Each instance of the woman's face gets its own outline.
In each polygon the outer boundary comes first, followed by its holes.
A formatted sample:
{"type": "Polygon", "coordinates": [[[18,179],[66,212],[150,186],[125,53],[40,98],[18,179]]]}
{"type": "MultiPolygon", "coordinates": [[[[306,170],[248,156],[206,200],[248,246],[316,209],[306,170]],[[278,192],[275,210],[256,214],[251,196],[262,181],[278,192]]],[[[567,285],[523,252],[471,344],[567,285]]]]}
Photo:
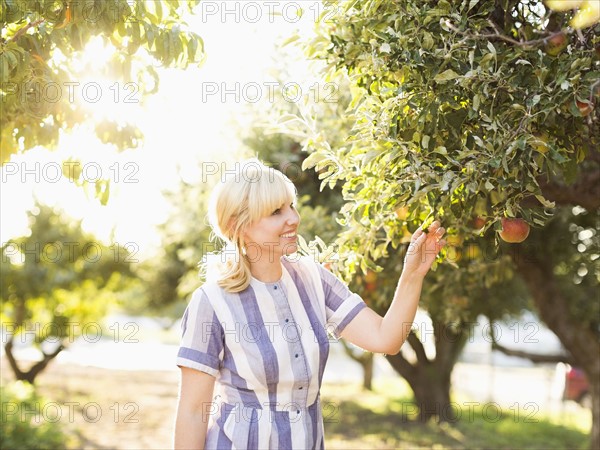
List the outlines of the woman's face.
{"type": "Polygon", "coordinates": [[[281,256],[294,253],[297,249],[297,231],[300,220],[299,215],[293,204],[283,204],[269,215],[262,218],[252,225],[247,227],[244,234],[247,257],[251,263],[260,260],[264,261],[264,258],[269,258],[269,261],[278,261],[281,256]]]}

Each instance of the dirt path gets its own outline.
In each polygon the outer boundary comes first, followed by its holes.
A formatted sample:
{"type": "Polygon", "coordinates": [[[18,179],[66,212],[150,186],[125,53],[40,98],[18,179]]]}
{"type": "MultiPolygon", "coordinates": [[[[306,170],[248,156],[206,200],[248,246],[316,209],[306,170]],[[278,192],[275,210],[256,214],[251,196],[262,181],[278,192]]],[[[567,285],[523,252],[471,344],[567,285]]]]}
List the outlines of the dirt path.
{"type": "MultiPolygon", "coordinates": [[[[37,385],[39,393],[53,402],[42,411],[42,420],[58,421],[74,440],[69,444],[69,448],[98,449],[167,449],[172,447],[172,435],[179,376],[178,371],[123,371],[54,363],[40,375],[37,385]]],[[[12,379],[12,374],[5,360],[2,360],[2,383],[12,379]]]]}

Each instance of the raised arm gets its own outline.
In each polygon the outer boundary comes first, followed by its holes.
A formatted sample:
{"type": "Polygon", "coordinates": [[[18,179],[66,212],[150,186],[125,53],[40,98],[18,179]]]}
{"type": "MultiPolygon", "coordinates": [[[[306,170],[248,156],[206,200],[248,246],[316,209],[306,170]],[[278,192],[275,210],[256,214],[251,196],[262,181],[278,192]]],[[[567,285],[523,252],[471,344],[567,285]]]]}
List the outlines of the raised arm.
{"type": "Polygon", "coordinates": [[[206,373],[193,369],[185,367],[181,367],[181,379],[174,434],[174,449],[204,449],[209,416],[213,409],[211,404],[214,390],[215,377],[206,373]]]}
{"type": "Polygon", "coordinates": [[[343,330],[341,337],[365,350],[377,353],[395,354],[399,352],[411,329],[417,309],[421,293],[424,278],[445,242],[442,238],[445,231],[439,222],[435,221],[426,233],[420,228],[412,235],[410,244],[405,258],[404,265],[392,302],[386,314],[382,317],[370,308],[364,308],[356,316],[343,330]]]}

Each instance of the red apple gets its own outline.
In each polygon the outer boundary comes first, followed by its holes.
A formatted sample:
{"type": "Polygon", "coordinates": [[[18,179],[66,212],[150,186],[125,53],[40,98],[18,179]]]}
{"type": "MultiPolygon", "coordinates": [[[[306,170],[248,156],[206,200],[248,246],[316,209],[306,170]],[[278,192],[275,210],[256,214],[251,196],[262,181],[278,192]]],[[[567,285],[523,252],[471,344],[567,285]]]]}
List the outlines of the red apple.
{"type": "Polygon", "coordinates": [[[472,221],[472,228],[478,230],[484,227],[487,221],[485,218],[481,217],[475,217],[472,221]]]}
{"type": "Polygon", "coordinates": [[[528,237],[530,230],[529,224],[520,218],[502,218],[502,229],[499,233],[500,237],[506,242],[511,243],[519,243],[524,241],[528,237]]]}
{"type": "Polygon", "coordinates": [[[588,102],[584,101],[576,100],[576,103],[581,115],[584,117],[590,114],[594,108],[592,104],[588,102]]]}
{"type": "Polygon", "coordinates": [[[365,276],[365,282],[368,283],[375,283],[377,280],[377,273],[371,270],[368,270],[365,276]]]}
{"type": "Polygon", "coordinates": [[[376,290],[377,288],[377,273],[371,270],[367,270],[366,274],[363,277],[364,285],[364,289],[367,291],[372,292],[376,290]]]}
{"type": "Polygon", "coordinates": [[[546,45],[546,53],[552,56],[556,56],[560,53],[567,47],[568,43],[567,36],[563,33],[559,33],[559,34],[552,36],[548,41],[546,45]]]}

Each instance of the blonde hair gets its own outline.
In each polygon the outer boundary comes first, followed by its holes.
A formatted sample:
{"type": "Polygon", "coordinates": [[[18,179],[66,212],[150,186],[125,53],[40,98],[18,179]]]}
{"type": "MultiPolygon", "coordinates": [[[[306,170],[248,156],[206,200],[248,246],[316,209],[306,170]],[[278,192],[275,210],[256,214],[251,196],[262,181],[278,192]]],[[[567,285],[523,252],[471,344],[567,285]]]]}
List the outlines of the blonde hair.
{"type": "Polygon", "coordinates": [[[220,182],[211,193],[207,215],[214,235],[223,240],[226,245],[218,252],[206,255],[201,264],[201,271],[208,281],[216,280],[217,284],[228,292],[234,293],[242,291],[247,288],[251,280],[250,263],[246,255],[244,239],[244,229],[258,221],[286,203],[295,201],[297,194],[296,188],[286,175],[278,170],[268,167],[255,157],[236,163],[235,170],[228,170],[222,173],[220,182]]]}

